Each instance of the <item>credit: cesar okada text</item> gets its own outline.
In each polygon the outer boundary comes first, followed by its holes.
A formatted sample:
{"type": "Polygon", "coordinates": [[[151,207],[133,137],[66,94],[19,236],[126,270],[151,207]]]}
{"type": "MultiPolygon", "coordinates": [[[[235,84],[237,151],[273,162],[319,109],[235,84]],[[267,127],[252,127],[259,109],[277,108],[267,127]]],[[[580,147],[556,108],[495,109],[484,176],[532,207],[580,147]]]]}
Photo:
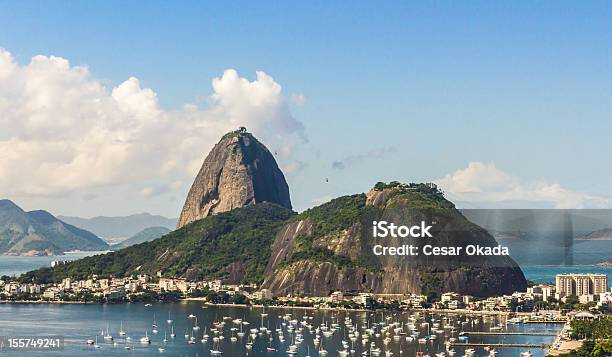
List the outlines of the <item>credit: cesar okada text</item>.
{"type": "MultiPolygon", "coordinates": [[[[463,246],[439,246],[431,244],[404,244],[397,246],[388,246],[381,244],[375,244],[372,249],[374,255],[381,256],[389,255],[392,256],[458,256],[462,255],[471,256],[505,256],[509,255],[509,251],[508,247],[500,245],[494,246],[482,246],[478,244],[470,244],[463,246]]],[[[372,234],[373,238],[411,238],[430,239],[434,238],[432,231],[433,224],[428,224],[422,220],[419,225],[398,225],[392,222],[382,221],[372,221],[372,234]]]]}

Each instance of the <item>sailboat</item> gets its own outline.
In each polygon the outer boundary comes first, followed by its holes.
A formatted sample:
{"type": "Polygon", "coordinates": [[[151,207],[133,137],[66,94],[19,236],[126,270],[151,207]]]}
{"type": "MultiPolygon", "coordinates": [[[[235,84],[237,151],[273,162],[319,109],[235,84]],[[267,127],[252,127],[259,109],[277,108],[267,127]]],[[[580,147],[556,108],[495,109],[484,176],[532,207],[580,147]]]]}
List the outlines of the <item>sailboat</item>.
{"type": "Polygon", "coordinates": [[[213,343],[213,347],[210,351],[210,354],[215,356],[222,355],[223,353],[220,349],[220,345],[218,339],[212,339],[216,342],[213,343]]]}
{"type": "Polygon", "coordinates": [[[328,354],[327,349],[326,351],[323,347],[323,345],[322,342],[319,346],[319,350],[318,352],[319,356],[326,356],[328,354]]]}
{"type": "Polygon", "coordinates": [[[168,318],[166,322],[169,324],[172,324],[173,320],[172,321],[170,314],[170,310],[168,313],[168,318]]]}
{"type": "Polygon", "coordinates": [[[264,325],[264,318],[268,316],[267,312],[266,314],[265,311],[265,304],[262,308],[261,319],[261,325],[259,330],[263,332],[265,332],[266,328],[264,325]]]}
{"type": "Polygon", "coordinates": [[[107,322],[107,328],[106,333],[103,338],[105,339],[103,340],[113,340],[113,338],[111,334],[109,332],[109,325],[107,322]]]}
{"type": "Polygon", "coordinates": [[[193,330],[196,331],[197,331],[201,328],[198,325],[198,321],[196,316],[195,318],[195,325],[193,326],[193,330]]]}
{"type": "Polygon", "coordinates": [[[94,348],[99,349],[100,347],[99,343],[98,345],[98,339],[96,335],[95,339],[94,348]]]}
{"type": "Polygon", "coordinates": [[[153,327],[152,331],[155,335],[156,334],[158,333],[156,320],[155,313],[155,311],[153,315],[153,320],[152,327],[153,327]]]}
{"type": "Polygon", "coordinates": [[[272,347],[272,339],[269,340],[269,346],[268,344],[267,351],[270,352],[275,352],[278,350],[272,347]]]}
{"type": "Polygon", "coordinates": [[[121,321],[121,327],[120,325],[119,335],[121,336],[125,336],[126,334],[125,329],[124,331],[123,321],[121,321]]]}
{"type": "Polygon", "coordinates": [[[171,332],[170,336],[171,338],[175,338],[176,336],[175,332],[174,334],[173,324],[171,327],[171,332]]]}
{"type": "Polygon", "coordinates": [[[141,337],[140,342],[146,344],[150,344],[151,342],[150,338],[148,336],[148,332],[146,329],[145,334],[145,336],[143,337],[141,337]]]}
{"type": "Polygon", "coordinates": [[[204,329],[203,334],[201,341],[203,343],[207,342],[209,337],[209,335],[207,333],[207,328],[205,325],[204,329]]]}
{"type": "Polygon", "coordinates": [[[240,326],[240,330],[237,334],[237,336],[241,338],[244,337],[245,333],[243,331],[243,325],[241,321],[240,326]]]}

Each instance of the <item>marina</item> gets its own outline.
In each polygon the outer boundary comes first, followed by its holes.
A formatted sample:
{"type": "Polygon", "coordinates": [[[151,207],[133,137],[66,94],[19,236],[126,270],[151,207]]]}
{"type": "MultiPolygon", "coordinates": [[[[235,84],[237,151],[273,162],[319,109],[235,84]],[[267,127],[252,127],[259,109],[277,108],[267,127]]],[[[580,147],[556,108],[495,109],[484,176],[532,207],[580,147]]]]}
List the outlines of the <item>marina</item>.
{"type": "Polygon", "coordinates": [[[184,356],[388,356],[497,356],[502,357],[524,355],[542,357],[562,326],[558,324],[508,324],[502,316],[486,314],[480,315],[469,315],[437,313],[429,311],[366,311],[320,310],[250,307],[207,306],[198,301],[182,301],[177,303],[159,304],[119,304],[115,305],[79,304],[0,304],[0,319],[8,322],[2,328],[3,335],[20,335],[34,332],[38,335],[59,335],[64,337],[65,349],[56,356],[75,356],[94,354],[109,356],[154,356],[161,355],[184,356]],[[491,331],[492,327],[500,330],[491,331]]]}

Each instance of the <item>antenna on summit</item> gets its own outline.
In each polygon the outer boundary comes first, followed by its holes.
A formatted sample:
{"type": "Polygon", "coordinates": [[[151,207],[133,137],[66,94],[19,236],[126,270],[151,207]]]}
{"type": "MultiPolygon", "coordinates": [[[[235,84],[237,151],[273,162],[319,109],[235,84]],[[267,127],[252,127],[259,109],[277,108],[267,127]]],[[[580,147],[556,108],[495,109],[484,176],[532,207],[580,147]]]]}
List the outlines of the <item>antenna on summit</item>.
{"type": "Polygon", "coordinates": [[[246,127],[242,126],[240,126],[236,132],[240,134],[244,134],[248,132],[247,131],[246,127]]]}

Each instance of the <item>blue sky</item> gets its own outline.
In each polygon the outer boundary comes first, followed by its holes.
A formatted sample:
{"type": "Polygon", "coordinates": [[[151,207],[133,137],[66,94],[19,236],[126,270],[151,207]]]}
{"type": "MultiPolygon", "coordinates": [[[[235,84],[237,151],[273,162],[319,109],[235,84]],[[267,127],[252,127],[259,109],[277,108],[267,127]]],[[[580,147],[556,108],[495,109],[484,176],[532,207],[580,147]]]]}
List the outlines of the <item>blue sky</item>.
{"type": "MultiPolygon", "coordinates": [[[[610,156],[612,149],[612,4],[603,1],[581,2],[557,1],[519,2],[326,2],[116,2],[0,1],[0,46],[10,52],[18,63],[26,65],[34,55],[54,55],[68,59],[72,65],[86,65],[95,79],[113,88],[133,75],[156,92],[161,106],[168,111],[182,108],[183,104],[201,101],[211,94],[211,80],[231,67],[252,81],[258,69],[273,77],[286,94],[303,94],[305,103],[290,106],[294,117],[303,124],[309,141],[296,146],[291,158],[306,164],[304,170],[288,175],[295,207],[301,210],[329,197],[366,190],[379,180],[424,181],[440,180],[475,161],[509,176],[500,182],[467,184],[445,181],[450,188],[493,186],[494,192],[518,190],[526,194],[557,184],[566,191],[606,201],[612,194],[610,156]],[[332,168],[334,161],[347,163],[342,170],[332,168]]],[[[170,215],[181,207],[181,192],[169,203],[160,198],[152,204],[140,199],[128,206],[111,202],[84,204],[84,215],[149,211],[170,215]]],[[[61,204],[49,199],[23,197],[24,206],[42,205],[61,213],[72,214],[69,197],[61,204]]],[[[489,202],[512,201],[507,195],[475,198],[489,202]]],[[[519,195],[522,206],[540,205],[541,198],[531,200],[519,195]]],[[[187,190],[188,181],[179,190],[187,190]]]]}

